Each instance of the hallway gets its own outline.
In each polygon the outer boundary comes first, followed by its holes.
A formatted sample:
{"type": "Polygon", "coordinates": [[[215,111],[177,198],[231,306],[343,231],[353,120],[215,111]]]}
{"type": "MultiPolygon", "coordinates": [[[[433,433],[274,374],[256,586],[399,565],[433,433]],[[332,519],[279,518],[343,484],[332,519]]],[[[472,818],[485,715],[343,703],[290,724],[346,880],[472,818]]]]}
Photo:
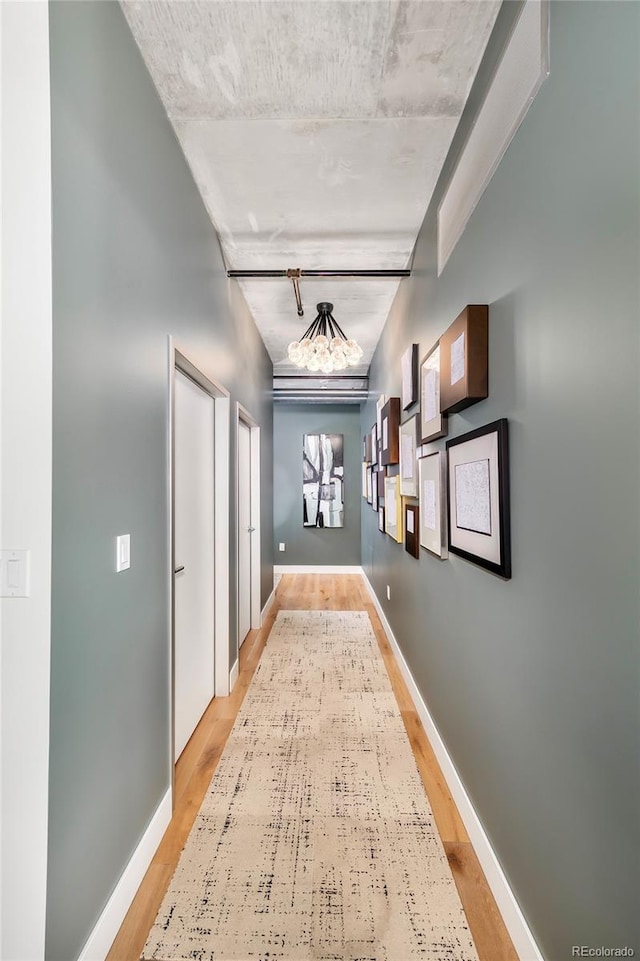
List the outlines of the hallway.
{"type": "Polygon", "coordinates": [[[474,939],[480,961],[515,961],[516,955],[419,719],[375,609],[359,575],[285,574],[278,585],[262,629],[251,632],[241,651],[240,675],[230,697],[214,699],[179,760],[176,771],[174,816],[108,956],[108,961],[132,961],[139,958],[186,841],[268,640],[279,611],[367,611],[387,671],[418,768],[474,939]]]}

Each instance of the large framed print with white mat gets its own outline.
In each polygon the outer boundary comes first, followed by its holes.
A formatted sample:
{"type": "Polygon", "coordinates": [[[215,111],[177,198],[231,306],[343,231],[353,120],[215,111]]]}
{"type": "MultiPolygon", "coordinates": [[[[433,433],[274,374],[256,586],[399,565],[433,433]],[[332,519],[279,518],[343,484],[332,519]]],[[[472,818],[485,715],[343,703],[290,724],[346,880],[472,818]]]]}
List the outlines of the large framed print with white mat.
{"type": "Polygon", "coordinates": [[[400,492],[402,496],[418,497],[417,466],[417,439],[418,417],[415,415],[400,426],[400,492]]]}
{"type": "Polygon", "coordinates": [[[503,418],[447,442],[448,484],[449,550],[454,553],[506,579],[511,577],[510,514],[508,446],[508,421],[503,418]]]}
{"type": "Polygon", "coordinates": [[[441,559],[448,558],[447,541],[446,460],[444,453],[438,451],[420,458],[418,462],[420,510],[420,545],[441,559]]]}
{"type": "Polygon", "coordinates": [[[420,366],[420,435],[421,443],[426,443],[447,435],[448,430],[448,416],[440,412],[440,341],[424,356],[420,366]]]}
{"type": "Polygon", "coordinates": [[[385,530],[397,543],[402,543],[403,537],[403,527],[402,506],[399,483],[399,475],[385,478],[385,530]]]}

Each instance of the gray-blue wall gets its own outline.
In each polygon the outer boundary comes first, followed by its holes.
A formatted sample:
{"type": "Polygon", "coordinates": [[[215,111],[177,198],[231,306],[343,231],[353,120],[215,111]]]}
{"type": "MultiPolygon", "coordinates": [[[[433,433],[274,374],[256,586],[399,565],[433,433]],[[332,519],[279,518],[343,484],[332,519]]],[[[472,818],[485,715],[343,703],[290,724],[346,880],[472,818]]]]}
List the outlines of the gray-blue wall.
{"type": "MultiPolygon", "coordinates": [[[[422,356],[469,302],[490,304],[490,398],[450,418],[450,437],[505,416],[510,423],[513,580],[506,582],[453,555],[444,563],[423,551],[417,562],[378,530],[369,508],[363,508],[363,562],[410,666],[547,961],[567,961],[573,945],[634,947],[638,954],[639,755],[639,393],[639,93],[640,7],[637,3],[559,2],[551,4],[551,73],[491,181],[441,277],[436,273],[436,194],[418,239],[412,280],[402,284],[370,370],[372,394],[400,392],[400,355],[408,343],[419,342],[422,356]]],[[[362,413],[363,430],[374,421],[373,399],[362,413]]]]}
{"type": "MultiPolygon", "coordinates": [[[[74,961],[169,784],[169,708],[167,584],[167,334],[175,335],[251,413],[262,427],[262,602],[272,589],[272,364],[235,284],[227,281],[218,242],[175,137],[117,3],[54,3],[50,4],[53,165],[54,421],[52,663],[47,957],[53,961],[74,961]],[[114,574],[114,537],[123,531],[132,533],[132,568],[127,574],[114,574]]],[[[231,646],[233,663],[236,648],[235,603],[232,572],[231,646]]],[[[232,520],[231,571],[235,571],[235,524],[232,520]]]]}
{"type": "Polygon", "coordinates": [[[274,557],[276,565],[318,565],[329,566],[360,565],[360,519],[362,440],[360,430],[360,408],[354,405],[294,404],[277,404],[274,410],[274,557]],[[304,433],[336,433],[344,435],[345,498],[344,527],[340,529],[303,528],[302,471],[302,446],[304,433]],[[287,545],[284,554],[278,550],[279,541],[287,545]]]}

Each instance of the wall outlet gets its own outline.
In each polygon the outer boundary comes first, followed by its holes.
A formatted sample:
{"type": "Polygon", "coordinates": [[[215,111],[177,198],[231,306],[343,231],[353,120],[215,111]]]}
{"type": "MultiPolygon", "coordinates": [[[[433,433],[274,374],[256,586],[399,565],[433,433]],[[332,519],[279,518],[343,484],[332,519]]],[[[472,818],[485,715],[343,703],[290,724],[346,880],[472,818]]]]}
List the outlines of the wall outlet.
{"type": "Polygon", "coordinates": [[[280,542],[279,545],[279,550],[280,552],[284,552],[285,550],[285,544],[284,542],[280,542]]]}
{"type": "Polygon", "coordinates": [[[390,585],[386,585],[386,588],[387,600],[391,600],[391,596],[390,585]]]}

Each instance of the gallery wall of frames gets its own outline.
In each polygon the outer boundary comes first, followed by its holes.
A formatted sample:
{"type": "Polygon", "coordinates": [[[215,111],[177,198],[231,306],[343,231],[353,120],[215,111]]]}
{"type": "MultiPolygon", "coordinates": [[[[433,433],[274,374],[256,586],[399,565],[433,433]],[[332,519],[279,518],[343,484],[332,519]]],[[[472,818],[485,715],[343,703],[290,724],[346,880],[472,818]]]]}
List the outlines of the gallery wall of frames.
{"type": "Polygon", "coordinates": [[[403,546],[417,560],[422,554],[444,562],[451,552],[505,579],[511,578],[508,423],[504,417],[447,441],[449,418],[489,396],[489,309],[487,305],[468,305],[420,360],[417,343],[408,344],[401,358],[401,397],[378,397],[375,422],[363,438],[362,496],[378,515],[378,530],[403,546]]]}

